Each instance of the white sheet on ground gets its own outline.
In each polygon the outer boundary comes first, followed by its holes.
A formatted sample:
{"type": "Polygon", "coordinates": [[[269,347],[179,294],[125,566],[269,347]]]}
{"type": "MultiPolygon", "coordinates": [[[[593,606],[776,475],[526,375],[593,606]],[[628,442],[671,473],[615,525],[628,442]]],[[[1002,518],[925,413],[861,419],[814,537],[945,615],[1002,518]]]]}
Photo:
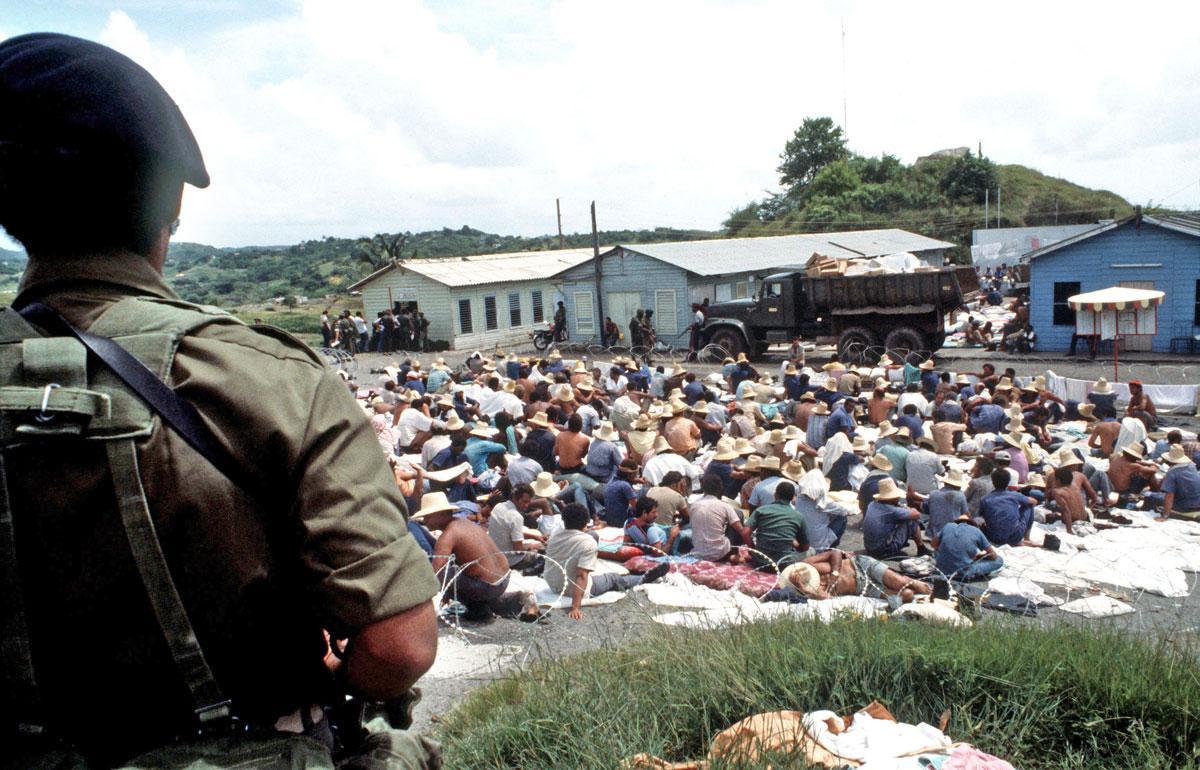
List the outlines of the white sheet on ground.
{"type": "Polygon", "coordinates": [[[874,718],[864,712],[856,713],[849,727],[836,734],[828,726],[829,719],[840,725],[843,721],[831,711],[814,711],[806,714],[803,719],[804,728],[821,746],[838,756],[860,762],[862,768],[895,768],[898,758],[924,751],[949,749],[953,742],[936,727],[925,723],[915,725],[874,718]]]}
{"type": "MultiPolygon", "coordinates": [[[[524,576],[514,572],[510,574],[509,590],[519,590],[533,593],[539,606],[560,609],[570,609],[572,600],[569,594],[560,594],[551,590],[547,582],[542,577],[524,576]]],[[[614,603],[624,597],[625,593],[621,591],[612,591],[596,597],[585,597],[582,601],[582,606],[600,605],[614,603]]]]}
{"type": "MultiPolygon", "coordinates": [[[[1200,394],[1200,384],[1171,385],[1144,384],[1143,389],[1150,397],[1159,413],[1175,412],[1190,413],[1195,412],[1200,394]]],[[[1084,402],[1095,381],[1062,377],[1057,375],[1050,369],[1045,372],[1048,389],[1061,398],[1084,402]]],[[[1120,381],[1111,383],[1119,401],[1128,402],[1128,385],[1120,381]]]]}
{"type": "Polygon", "coordinates": [[[751,622],[760,622],[784,616],[800,619],[816,620],[827,623],[838,617],[852,616],[871,618],[886,612],[886,602],[858,596],[845,596],[819,601],[810,601],[806,604],[791,604],[784,602],[755,602],[750,606],[675,612],[656,616],[655,621],[665,625],[702,629],[725,627],[751,622]]]}
{"type": "Polygon", "coordinates": [[[1133,613],[1134,609],[1131,605],[1104,594],[1078,599],[1062,605],[1059,609],[1089,618],[1097,618],[1110,617],[1133,613]]]}

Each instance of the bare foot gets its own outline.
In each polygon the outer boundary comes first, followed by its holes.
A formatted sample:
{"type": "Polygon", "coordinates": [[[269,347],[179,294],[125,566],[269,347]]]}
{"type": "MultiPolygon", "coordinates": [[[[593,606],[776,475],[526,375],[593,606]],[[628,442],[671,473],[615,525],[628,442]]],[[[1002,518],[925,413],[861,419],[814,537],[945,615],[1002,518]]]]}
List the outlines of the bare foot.
{"type": "Polygon", "coordinates": [[[1155,517],[1154,521],[1159,522],[1165,522],[1169,520],[1168,517],[1155,517]]]}

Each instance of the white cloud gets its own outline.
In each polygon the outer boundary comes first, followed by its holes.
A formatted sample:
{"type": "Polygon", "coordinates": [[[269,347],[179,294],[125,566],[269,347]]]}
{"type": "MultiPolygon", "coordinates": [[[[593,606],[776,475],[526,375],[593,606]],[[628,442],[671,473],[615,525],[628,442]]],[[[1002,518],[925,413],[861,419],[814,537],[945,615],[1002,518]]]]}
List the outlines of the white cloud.
{"type": "Polygon", "coordinates": [[[777,156],[789,134],[806,116],[842,116],[841,21],[845,19],[850,141],[860,153],[892,152],[907,160],[937,148],[980,143],[996,161],[1021,163],[1141,202],[1183,189],[1170,203],[1200,207],[1200,50],[1193,43],[1200,7],[1180,4],[1170,16],[1131,13],[1124,5],[1020,4],[993,6],[838,3],[661,1],[655,2],[569,0],[469,7],[416,0],[303,0],[284,16],[159,40],[138,25],[140,10],[113,12],[97,37],[146,65],[180,103],[202,145],[214,183],[210,189],[187,192],[180,238],[221,244],[293,242],[305,238],[468,224],[501,233],[546,233],[554,228],[553,198],[562,196],[567,230],[586,230],[588,201],[597,200],[601,227],[716,227],[728,211],[775,184],[777,156]]]}

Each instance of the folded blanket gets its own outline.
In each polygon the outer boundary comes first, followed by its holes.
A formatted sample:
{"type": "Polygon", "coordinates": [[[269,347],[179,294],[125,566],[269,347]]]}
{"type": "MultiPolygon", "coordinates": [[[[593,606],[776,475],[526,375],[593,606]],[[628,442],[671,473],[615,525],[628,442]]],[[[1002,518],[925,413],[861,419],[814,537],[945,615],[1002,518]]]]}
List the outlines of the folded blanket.
{"type": "MultiPolygon", "coordinates": [[[[736,588],[743,593],[758,598],[776,586],[776,578],[774,574],[761,572],[747,566],[697,560],[690,563],[671,563],[671,572],[683,575],[693,582],[717,590],[727,590],[736,588]]],[[[647,571],[659,561],[637,556],[624,563],[631,573],[639,573],[647,571]]]]}

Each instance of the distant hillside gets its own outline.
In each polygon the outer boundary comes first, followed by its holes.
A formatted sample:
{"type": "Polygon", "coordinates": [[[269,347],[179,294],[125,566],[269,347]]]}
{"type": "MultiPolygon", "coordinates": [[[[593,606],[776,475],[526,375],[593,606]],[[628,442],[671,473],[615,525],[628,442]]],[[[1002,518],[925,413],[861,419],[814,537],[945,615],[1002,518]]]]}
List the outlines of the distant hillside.
{"type": "MultiPolygon", "coordinates": [[[[345,291],[346,287],[373,271],[375,264],[356,255],[370,248],[359,239],[324,238],[291,246],[254,246],[221,248],[192,243],[172,243],[163,273],[184,299],[226,306],[259,303],[275,297],[320,297],[345,291]]],[[[557,249],[559,245],[557,236],[518,237],[493,234],[465,227],[403,234],[402,256],[406,259],[557,249]]],[[[690,240],[719,237],[719,232],[657,228],[652,230],[600,232],[601,244],[690,240]]],[[[564,244],[567,248],[591,246],[591,234],[565,235],[564,244]]],[[[397,237],[385,234],[383,241],[397,237]]]]}

